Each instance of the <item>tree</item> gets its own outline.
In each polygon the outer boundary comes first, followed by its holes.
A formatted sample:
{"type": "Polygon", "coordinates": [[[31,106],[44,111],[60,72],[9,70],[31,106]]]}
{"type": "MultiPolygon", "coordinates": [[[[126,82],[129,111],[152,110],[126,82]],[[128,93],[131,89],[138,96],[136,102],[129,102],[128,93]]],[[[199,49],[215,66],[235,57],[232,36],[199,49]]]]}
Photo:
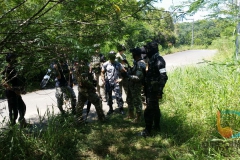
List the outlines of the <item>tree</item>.
{"type": "MultiPolygon", "coordinates": [[[[144,35],[153,35],[148,28],[150,28],[146,23],[139,25],[135,22],[140,20],[144,21],[144,12],[153,8],[152,3],[154,0],[85,0],[72,1],[64,0],[43,0],[39,1],[35,0],[13,0],[9,1],[4,1],[0,4],[1,8],[0,19],[0,53],[3,58],[6,53],[13,52],[17,53],[23,66],[22,71],[25,75],[27,79],[32,79],[41,72],[41,68],[45,67],[44,69],[53,61],[61,57],[67,57],[70,59],[78,57],[79,58],[90,56],[92,44],[96,43],[109,44],[109,42],[114,43],[123,39],[129,41],[131,35],[136,35],[136,42],[150,37],[144,35]],[[134,23],[138,26],[133,26],[129,21],[134,23]],[[136,31],[135,27],[140,29],[140,31],[136,31]]],[[[134,42],[133,40],[131,46],[134,42]]]]}
{"type": "MultiPolygon", "coordinates": [[[[232,32],[234,27],[233,23],[228,19],[226,17],[225,19],[209,20],[200,20],[195,22],[194,25],[194,45],[202,45],[207,46],[211,45],[212,41],[222,36],[223,36],[227,37],[232,36],[232,32]]],[[[191,23],[187,22],[183,22],[185,23],[177,23],[176,25],[178,37],[177,36],[178,42],[177,40],[178,45],[190,45],[191,43],[191,23]]]]}

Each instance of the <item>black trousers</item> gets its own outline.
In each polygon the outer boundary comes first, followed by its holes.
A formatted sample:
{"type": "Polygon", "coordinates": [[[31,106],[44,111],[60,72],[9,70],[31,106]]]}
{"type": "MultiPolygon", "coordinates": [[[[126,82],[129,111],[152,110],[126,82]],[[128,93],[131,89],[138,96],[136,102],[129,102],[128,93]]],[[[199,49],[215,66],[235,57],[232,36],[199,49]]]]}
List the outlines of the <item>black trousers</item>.
{"type": "Polygon", "coordinates": [[[161,112],[159,106],[159,100],[157,96],[157,93],[153,92],[148,92],[147,95],[146,100],[147,106],[144,112],[145,126],[146,124],[145,129],[150,133],[151,131],[154,124],[154,127],[159,128],[160,128],[160,122],[161,112]]]}
{"type": "Polygon", "coordinates": [[[24,120],[24,118],[26,110],[26,106],[23,100],[22,99],[21,95],[16,94],[14,91],[9,90],[5,90],[6,97],[7,97],[9,113],[9,118],[11,122],[11,123],[15,124],[18,117],[18,115],[19,113],[19,117],[18,121],[24,120]]]}

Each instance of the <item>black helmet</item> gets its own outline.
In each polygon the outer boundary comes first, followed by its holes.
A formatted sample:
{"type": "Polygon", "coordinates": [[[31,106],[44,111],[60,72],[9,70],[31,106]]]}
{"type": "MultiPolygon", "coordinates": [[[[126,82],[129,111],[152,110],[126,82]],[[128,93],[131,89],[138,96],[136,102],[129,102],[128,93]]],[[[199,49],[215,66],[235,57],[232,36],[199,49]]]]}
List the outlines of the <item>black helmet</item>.
{"type": "Polygon", "coordinates": [[[8,53],[6,56],[6,60],[7,62],[11,62],[12,60],[16,58],[16,54],[12,53],[8,53]]]}
{"type": "Polygon", "coordinates": [[[151,51],[158,52],[158,43],[156,42],[150,42],[148,43],[147,43],[145,47],[147,50],[147,51],[151,51]]]}
{"type": "Polygon", "coordinates": [[[117,48],[118,52],[125,51],[126,51],[126,47],[123,45],[118,45],[117,48]]]}
{"type": "Polygon", "coordinates": [[[116,52],[115,51],[111,51],[108,53],[108,57],[110,60],[114,60],[116,55],[116,52]]]}
{"type": "Polygon", "coordinates": [[[158,48],[158,43],[156,42],[151,42],[147,43],[144,47],[146,51],[147,56],[150,58],[156,53],[158,53],[159,49],[158,48]]]}
{"type": "Polygon", "coordinates": [[[132,56],[139,55],[139,57],[142,53],[142,52],[141,48],[137,47],[137,48],[130,49],[130,52],[134,55],[132,56]]]}

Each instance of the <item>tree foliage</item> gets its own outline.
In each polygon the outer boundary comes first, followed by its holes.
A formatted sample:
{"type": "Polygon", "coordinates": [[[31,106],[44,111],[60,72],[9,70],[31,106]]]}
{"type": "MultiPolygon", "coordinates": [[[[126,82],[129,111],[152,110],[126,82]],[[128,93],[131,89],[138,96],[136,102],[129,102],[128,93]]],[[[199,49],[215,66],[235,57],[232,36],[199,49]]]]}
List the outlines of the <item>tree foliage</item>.
{"type": "Polygon", "coordinates": [[[162,10],[154,8],[152,4],[155,0],[70,0],[16,0],[11,1],[3,0],[0,4],[1,9],[0,14],[0,52],[2,59],[8,53],[17,53],[22,66],[22,71],[27,79],[34,79],[44,69],[53,61],[60,58],[69,59],[87,57],[91,56],[92,51],[91,49],[94,43],[99,43],[103,46],[107,45],[112,48],[117,42],[126,43],[130,47],[136,46],[138,43],[146,41],[148,39],[157,39],[164,44],[174,39],[173,32],[173,26],[170,15],[162,10]]]}
{"type": "MultiPolygon", "coordinates": [[[[201,45],[208,46],[212,44],[212,41],[220,37],[229,37],[233,36],[234,25],[230,20],[226,19],[221,19],[213,20],[209,19],[211,20],[201,20],[194,22],[193,30],[194,34],[194,45],[201,45]]],[[[176,31],[178,36],[177,39],[177,44],[180,45],[191,45],[192,35],[192,23],[186,22],[182,23],[175,24],[177,29],[176,31]]]]}
{"type": "Polygon", "coordinates": [[[188,16],[191,16],[195,14],[196,12],[201,11],[208,11],[208,15],[206,15],[206,18],[211,18],[215,19],[220,18],[228,18],[236,22],[237,21],[239,21],[240,12],[239,9],[239,5],[237,0],[183,0],[181,4],[176,6],[172,6],[172,11],[174,16],[179,20],[181,20],[188,16]]]}

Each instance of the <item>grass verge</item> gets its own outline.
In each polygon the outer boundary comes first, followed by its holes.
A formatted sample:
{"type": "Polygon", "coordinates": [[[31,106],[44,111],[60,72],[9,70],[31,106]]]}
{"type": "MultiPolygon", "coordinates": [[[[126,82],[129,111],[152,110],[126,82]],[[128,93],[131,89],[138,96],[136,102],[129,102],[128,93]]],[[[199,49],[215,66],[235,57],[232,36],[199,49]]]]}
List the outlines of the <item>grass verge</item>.
{"type": "MultiPolygon", "coordinates": [[[[72,116],[63,117],[59,116],[54,116],[50,114],[45,117],[48,123],[44,125],[43,121],[35,128],[31,130],[20,130],[18,126],[5,130],[0,131],[0,159],[54,159],[59,160],[72,159],[105,159],[110,160],[119,159],[119,160],[168,159],[239,159],[239,151],[240,142],[238,138],[232,139],[224,139],[218,132],[216,125],[216,114],[217,110],[239,110],[240,98],[239,84],[240,80],[239,73],[239,63],[231,59],[233,49],[229,43],[219,44],[219,52],[214,59],[214,61],[196,66],[178,68],[168,74],[169,80],[164,91],[164,98],[160,103],[160,107],[162,112],[161,123],[161,132],[154,132],[152,137],[144,138],[138,136],[138,133],[143,129],[144,125],[143,121],[139,124],[134,124],[130,121],[124,120],[124,116],[115,113],[106,123],[95,122],[87,124],[76,125],[72,116]]],[[[240,117],[236,115],[222,115],[222,127],[229,126],[233,129],[234,133],[240,132],[240,117]]]]}

